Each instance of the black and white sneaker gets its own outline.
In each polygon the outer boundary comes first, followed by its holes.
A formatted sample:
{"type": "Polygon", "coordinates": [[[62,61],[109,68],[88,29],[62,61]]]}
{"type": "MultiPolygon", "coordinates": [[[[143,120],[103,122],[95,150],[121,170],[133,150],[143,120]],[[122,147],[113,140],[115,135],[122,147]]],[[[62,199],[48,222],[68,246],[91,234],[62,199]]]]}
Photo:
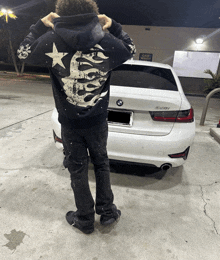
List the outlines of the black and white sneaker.
{"type": "Polygon", "coordinates": [[[69,224],[74,227],[78,229],[85,234],[91,234],[94,230],[94,223],[91,224],[91,221],[83,220],[83,221],[78,218],[77,213],[78,212],[70,211],[66,214],[66,219],[69,224]]]}

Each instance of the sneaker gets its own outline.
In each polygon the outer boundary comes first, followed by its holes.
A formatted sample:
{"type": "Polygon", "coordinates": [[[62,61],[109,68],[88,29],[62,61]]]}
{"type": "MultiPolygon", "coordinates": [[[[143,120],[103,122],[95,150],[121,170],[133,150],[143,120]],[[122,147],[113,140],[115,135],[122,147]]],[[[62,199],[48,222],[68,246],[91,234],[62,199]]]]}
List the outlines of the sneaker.
{"type": "Polygon", "coordinates": [[[93,222],[91,225],[91,221],[85,220],[84,221],[80,220],[79,219],[77,215],[77,212],[71,211],[69,211],[66,215],[66,219],[69,224],[74,227],[78,229],[84,233],[85,234],[91,234],[94,230],[94,226],[93,222]]]}
{"type": "Polygon", "coordinates": [[[113,212],[111,213],[106,214],[102,214],[100,218],[100,223],[103,225],[109,225],[115,222],[115,221],[119,221],[121,215],[121,211],[116,208],[116,206],[113,207],[113,212]]]}

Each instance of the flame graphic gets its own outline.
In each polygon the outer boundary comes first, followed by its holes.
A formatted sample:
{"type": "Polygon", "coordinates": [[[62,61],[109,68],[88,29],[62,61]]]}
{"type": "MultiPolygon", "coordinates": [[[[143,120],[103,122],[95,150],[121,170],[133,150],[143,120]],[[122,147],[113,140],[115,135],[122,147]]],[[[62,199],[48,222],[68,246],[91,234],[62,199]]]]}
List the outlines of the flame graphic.
{"type": "Polygon", "coordinates": [[[100,98],[103,98],[108,92],[101,93],[103,84],[107,79],[109,73],[104,71],[104,61],[110,59],[104,55],[102,51],[102,47],[97,44],[87,54],[80,51],[77,51],[72,58],[70,64],[70,75],[62,79],[64,84],[63,88],[67,96],[67,101],[72,104],[78,106],[83,107],[94,106],[100,98]],[[103,69],[101,71],[100,67],[103,69]]]}

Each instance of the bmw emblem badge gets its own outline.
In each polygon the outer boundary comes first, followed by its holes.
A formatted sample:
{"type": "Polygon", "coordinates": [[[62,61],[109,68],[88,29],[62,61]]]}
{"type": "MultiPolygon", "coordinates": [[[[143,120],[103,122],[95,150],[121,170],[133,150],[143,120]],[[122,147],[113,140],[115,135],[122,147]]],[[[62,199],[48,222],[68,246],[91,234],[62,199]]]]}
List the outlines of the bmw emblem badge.
{"type": "Polygon", "coordinates": [[[118,106],[122,106],[123,104],[123,102],[120,98],[119,101],[118,99],[116,103],[118,106]]]}

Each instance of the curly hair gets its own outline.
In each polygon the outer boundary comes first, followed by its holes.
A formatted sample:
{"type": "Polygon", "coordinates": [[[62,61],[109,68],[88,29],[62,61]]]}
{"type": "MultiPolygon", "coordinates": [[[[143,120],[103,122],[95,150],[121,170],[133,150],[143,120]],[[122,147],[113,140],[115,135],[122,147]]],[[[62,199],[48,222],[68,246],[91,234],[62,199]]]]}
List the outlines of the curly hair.
{"type": "Polygon", "coordinates": [[[56,10],[55,11],[58,15],[63,16],[69,16],[81,14],[90,13],[94,13],[98,15],[99,13],[99,9],[95,1],[91,0],[57,0],[56,6],[56,10]]]}

